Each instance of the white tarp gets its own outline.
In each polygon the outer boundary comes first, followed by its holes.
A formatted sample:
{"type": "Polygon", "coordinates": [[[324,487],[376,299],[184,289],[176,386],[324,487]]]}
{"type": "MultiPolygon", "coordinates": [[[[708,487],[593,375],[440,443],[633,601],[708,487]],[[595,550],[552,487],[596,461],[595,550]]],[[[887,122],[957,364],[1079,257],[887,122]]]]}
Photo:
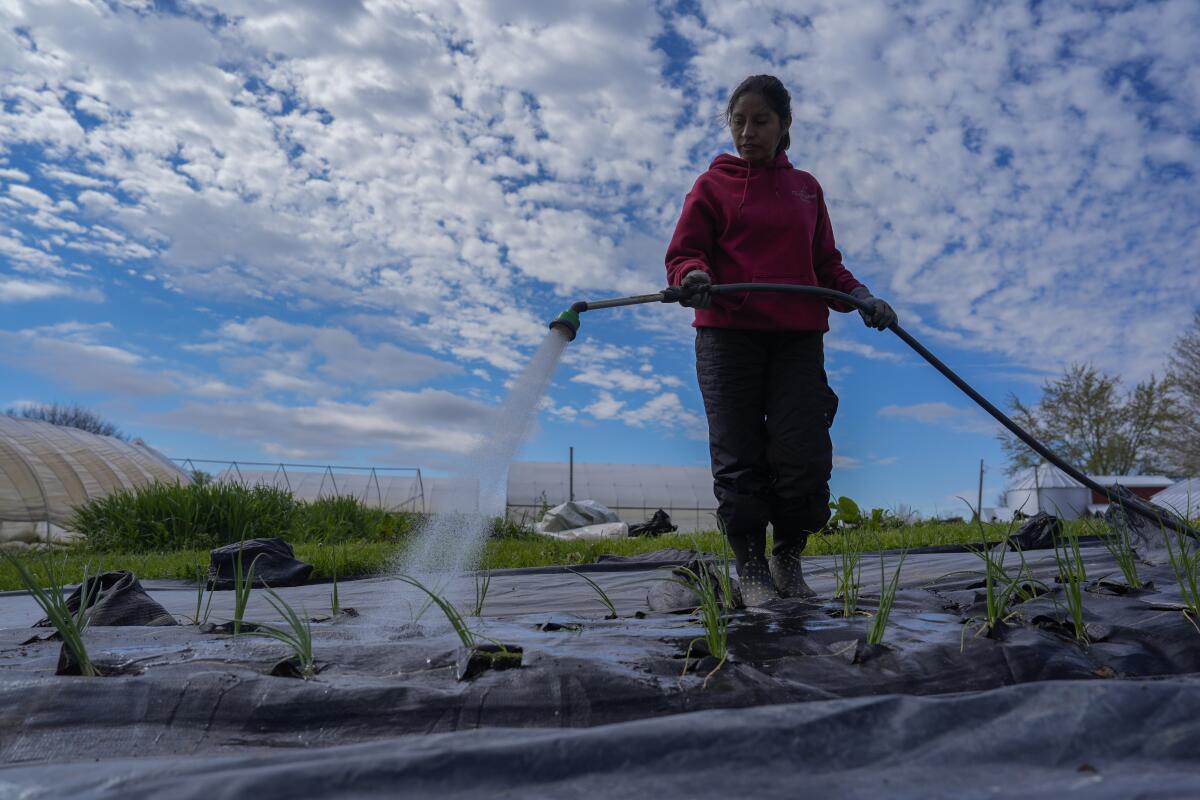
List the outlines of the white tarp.
{"type": "Polygon", "coordinates": [[[534,528],[539,532],[558,532],[600,523],[610,523],[619,521],[617,515],[603,505],[593,500],[580,500],[563,503],[548,510],[534,528]]]}
{"type": "Polygon", "coordinates": [[[578,539],[591,540],[607,538],[620,538],[628,535],[628,526],[619,520],[616,514],[602,504],[592,500],[582,500],[563,503],[547,511],[541,520],[535,526],[535,531],[557,539],[578,539]]]}

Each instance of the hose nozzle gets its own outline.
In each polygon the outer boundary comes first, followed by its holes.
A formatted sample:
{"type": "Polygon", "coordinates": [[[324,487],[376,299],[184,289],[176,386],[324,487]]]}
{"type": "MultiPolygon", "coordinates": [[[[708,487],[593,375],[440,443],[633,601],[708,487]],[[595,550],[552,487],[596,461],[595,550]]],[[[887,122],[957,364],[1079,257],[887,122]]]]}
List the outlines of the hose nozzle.
{"type": "Polygon", "coordinates": [[[557,317],[549,323],[549,328],[552,329],[558,328],[563,332],[569,342],[575,339],[580,326],[580,318],[578,313],[573,309],[569,309],[564,311],[557,317]]]}

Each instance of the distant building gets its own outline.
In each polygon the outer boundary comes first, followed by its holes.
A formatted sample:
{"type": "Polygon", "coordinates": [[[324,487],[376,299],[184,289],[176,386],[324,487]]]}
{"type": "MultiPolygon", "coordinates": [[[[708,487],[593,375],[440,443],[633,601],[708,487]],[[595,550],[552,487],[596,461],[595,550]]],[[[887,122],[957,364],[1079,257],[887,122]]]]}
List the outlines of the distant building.
{"type": "Polygon", "coordinates": [[[1200,476],[1179,481],[1168,488],[1154,495],[1151,503],[1171,510],[1191,520],[1200,519],[1200,476]]]}
{"type": "MultiPolygon", "coordinates": [[[[985,519],[1001,520],[1010,519],[1016,512],[1029,517],[1040,512],[1052,513],[1065,519],[1072,519],[1091,514],[1103,514],[1110,505],[1106,496],[1085,486],[1058,468],[1047,464],[1024,470],[1015,474],[1005,492],[1003,507],[985,510],[985,519]]],[[[1173,479],[1163,476],[1123,475],[1088,475],[1091,480],[1103,487],[1110,488],[1119,484],[1145,500],[1149,500],[1175,483],[1173,479]]]]}

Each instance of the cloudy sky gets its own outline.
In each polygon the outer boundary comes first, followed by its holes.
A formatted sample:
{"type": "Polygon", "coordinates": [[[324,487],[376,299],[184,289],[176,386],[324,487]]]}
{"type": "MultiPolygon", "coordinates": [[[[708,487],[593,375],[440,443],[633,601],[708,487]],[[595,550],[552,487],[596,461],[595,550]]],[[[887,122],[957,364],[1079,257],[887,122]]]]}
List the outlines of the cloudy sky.
{"type": "MultiPolygon", "coordinates": [[[[1036,401],[1044,377],[1086,360],[1133,381],[1161,372],[1167,351],[1200,299],[1200,59],[1200,3],[1180,2],[652,2],[648,0],[480,0],[141,2],[134,0],[7,0],[0,10],[0,405],[55,400],[84,403],[172,456],[437,467],[478,445],[506,388],[544,336],[546,320],[573,300],[652,291],[664,284],[663,255],[686,191],[714,156],[731,148],[718,119],[729,89],[749,73],[773,72],[794,96],[791,161],[821,180],[848,268],[897,308],[902,324],[998,403],[1011,393],[1036,401]]],[[[835,489],[871,504],[962,510],[954,495],[974,493],[979,458],[986,460],[988,499],[1004,485],[994,425],[900,342],[839,315],[827,340],[828,373],[843,402],[835,426],[835,489]]],[[[560,460],[572,444],[581,462],[707,464],[706,433],[694,374],[690,312],[669,305],[590,314],[560,367],[523,458],[560,460]]]]}

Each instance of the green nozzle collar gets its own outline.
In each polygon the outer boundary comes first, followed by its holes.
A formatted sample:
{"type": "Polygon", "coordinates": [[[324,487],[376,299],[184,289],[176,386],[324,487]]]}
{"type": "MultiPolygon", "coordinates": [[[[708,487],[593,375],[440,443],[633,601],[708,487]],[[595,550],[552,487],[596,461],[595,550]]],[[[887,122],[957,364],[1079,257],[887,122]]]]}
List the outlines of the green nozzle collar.
{"type": "Polygon", "coordinates": [[[564,311],[557,317],[549,323],[549,328],[561,327],[566,334],[569,342],[574,340],[580,326],[580,318],[578,313],[569,309],[564,311]]]}

